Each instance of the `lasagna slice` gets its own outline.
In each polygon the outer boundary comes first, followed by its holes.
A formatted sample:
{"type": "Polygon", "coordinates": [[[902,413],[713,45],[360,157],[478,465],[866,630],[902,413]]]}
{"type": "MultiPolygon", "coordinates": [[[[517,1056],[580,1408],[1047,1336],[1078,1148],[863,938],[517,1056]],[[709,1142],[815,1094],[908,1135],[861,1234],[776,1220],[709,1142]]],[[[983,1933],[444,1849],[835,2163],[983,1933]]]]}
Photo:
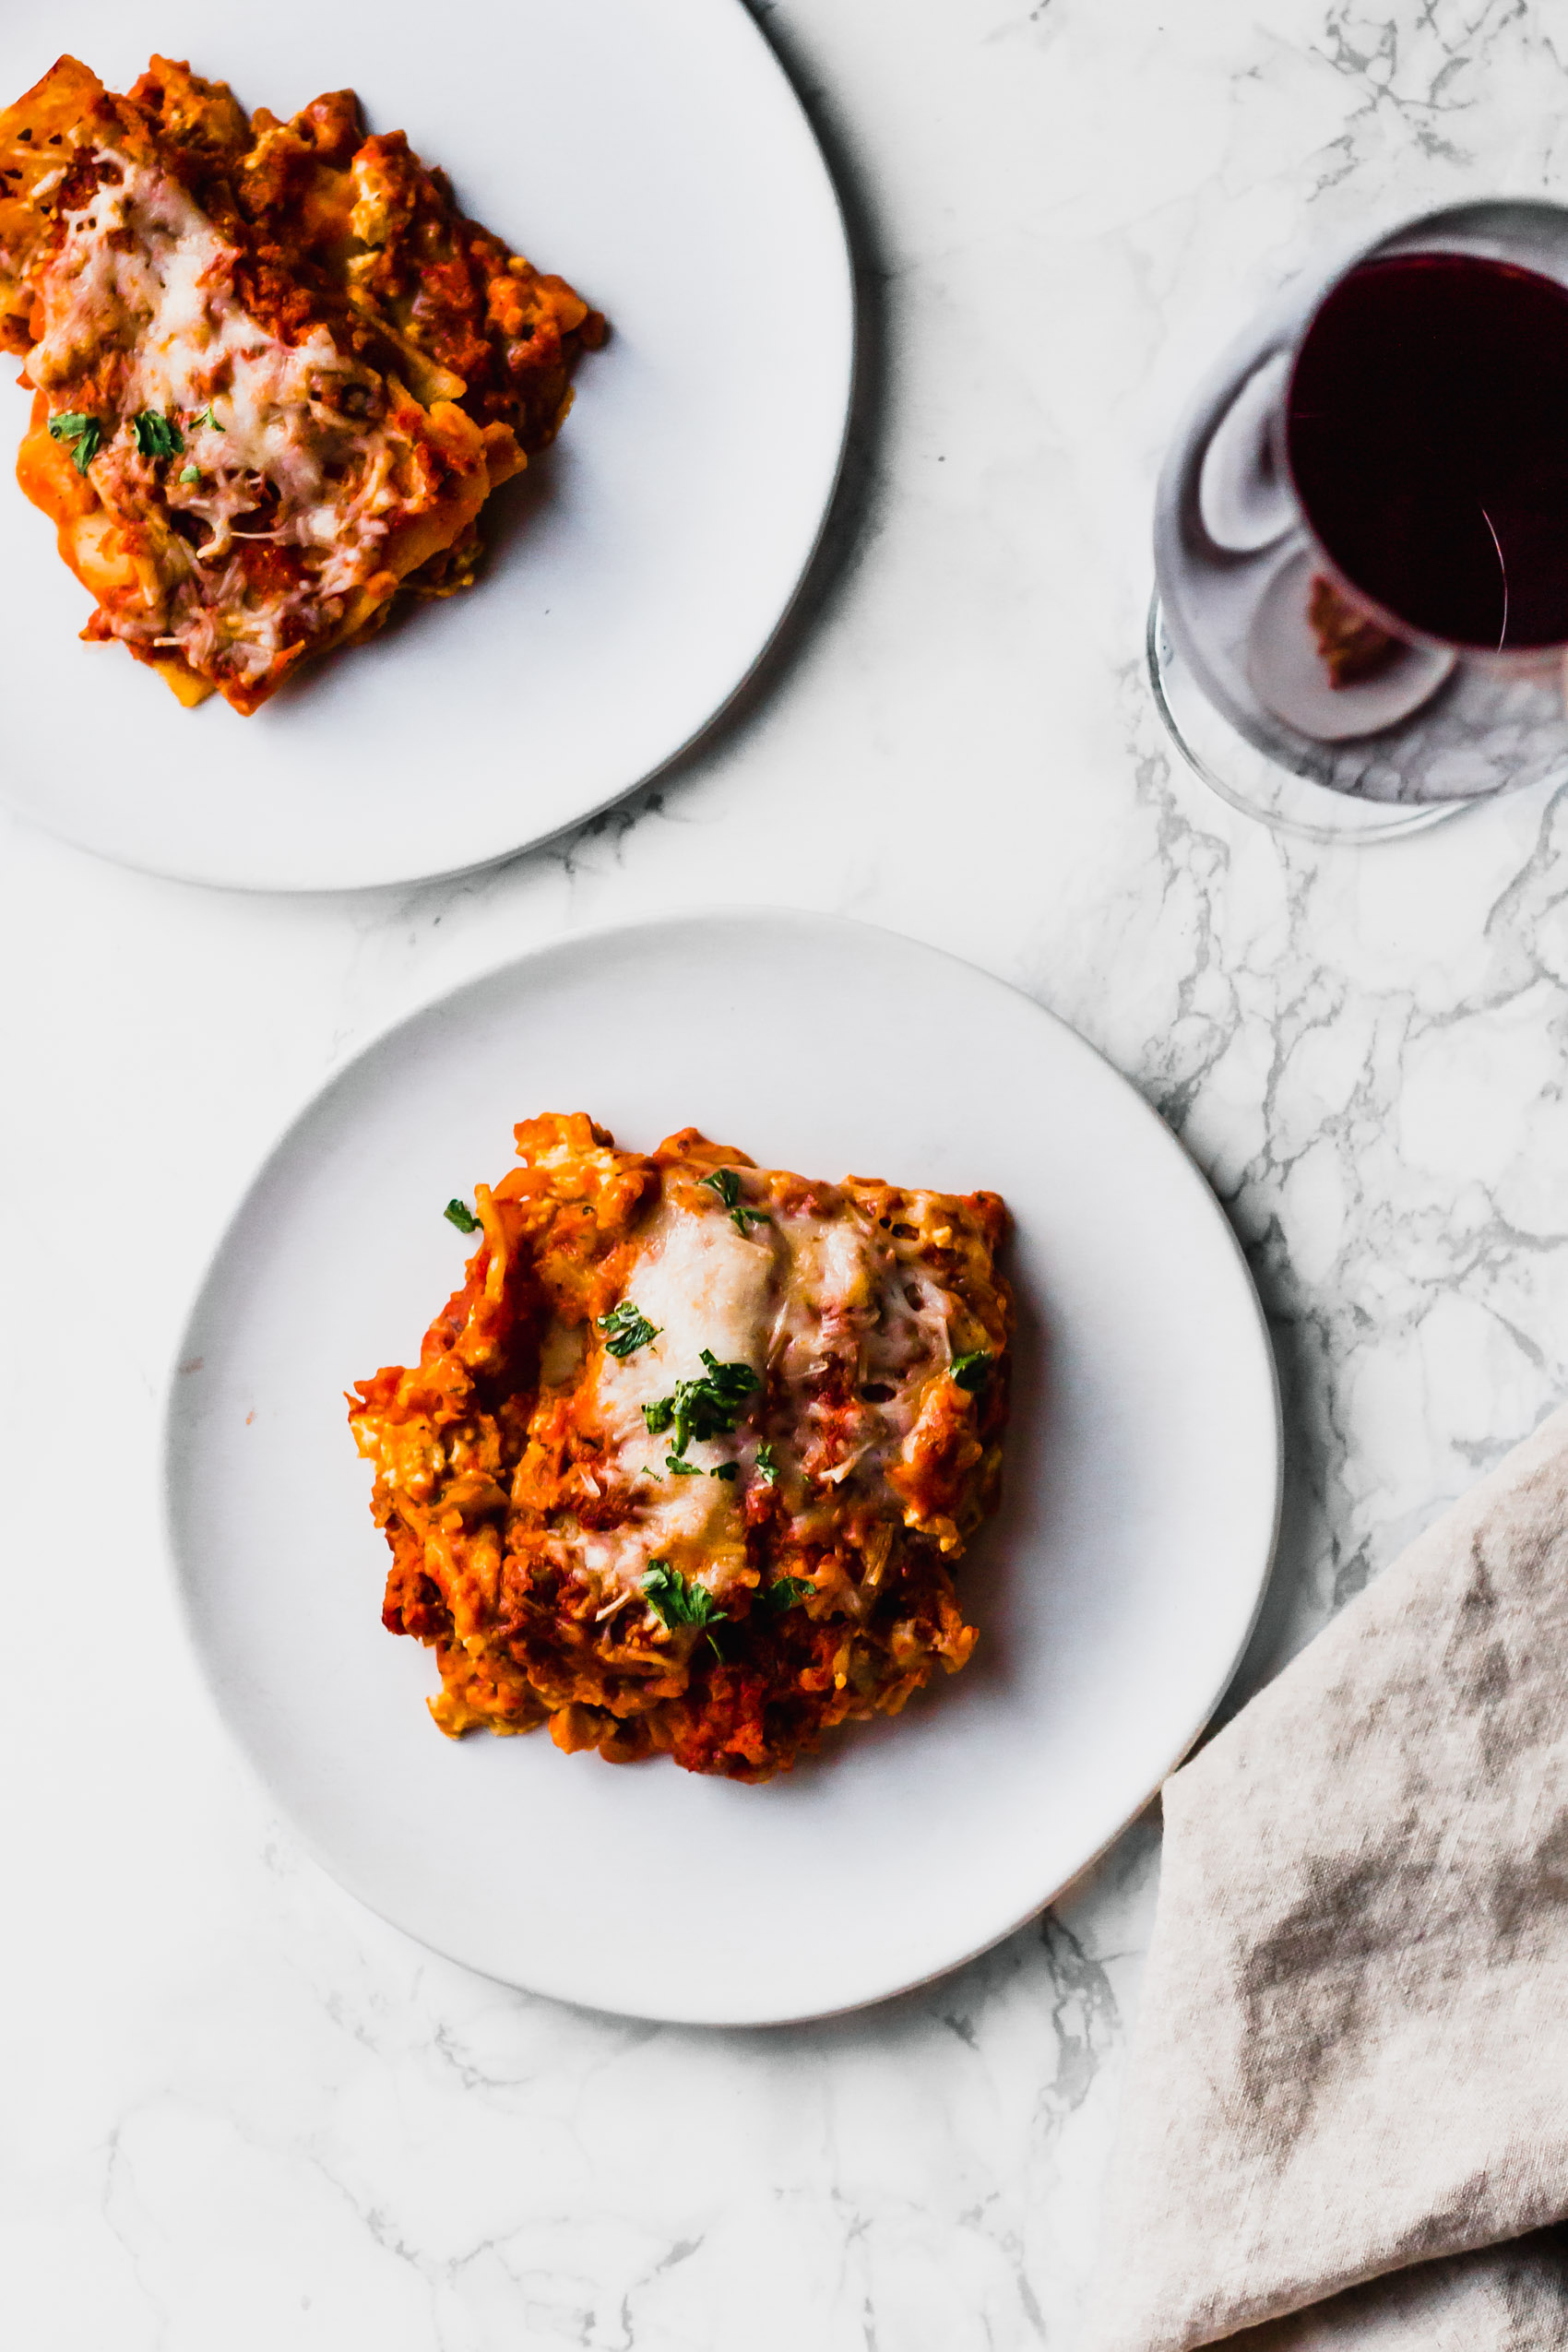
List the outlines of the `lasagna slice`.
{"type": "Polygon", "coordinates": [[[476,1196],[481,1238],[461,1286],[428,1330],[417,1367],[387,1367],[355,1386],[349,1416],[361,1453],[374,1465],[374,1512],[393,1553],[382,1621],[434,1647],[443,1687],[431,1710],[443,1731],[525,1732],[547,1722],[557,1745],[624,1762],[664,1752],[691,1771],[764,1781],[845,1718],[896,1712],[936,1670],[961,1669],[978,1638],[954,1594],[952,1567],[997,1498],[1007,1401],[1011,1301],[994,1263],[1007,1217],[995,1194],[953,1197],[852,1177],[837,1185],[766,1170],[687,1129],[640,1157],[579,1113],[530,1119],[516,1129],[519,1167],[476,1196]]]}
{"type": "Polygon", "coordinates": [[[62,555],[97,600],[85,636],[117,639],[193,705],[216,690],[240,713],[255,712],[301,660],[367,636],[385,621],[399,588],[443,595],[472,579],[484,500],[552,438],[569,404],[576,354],[602,339],[603,322],[561,279],[544,276],[458,211],[445,175],[425,169],[400,133],[366,138],[352,91],[327,93],[290,122],[241,110],[229,89],[160,57],[125,97],[67,56],[0,119],[0,344],[22,355],[34,406],[18,466],[23,492],[55,522],[62,555]]]}

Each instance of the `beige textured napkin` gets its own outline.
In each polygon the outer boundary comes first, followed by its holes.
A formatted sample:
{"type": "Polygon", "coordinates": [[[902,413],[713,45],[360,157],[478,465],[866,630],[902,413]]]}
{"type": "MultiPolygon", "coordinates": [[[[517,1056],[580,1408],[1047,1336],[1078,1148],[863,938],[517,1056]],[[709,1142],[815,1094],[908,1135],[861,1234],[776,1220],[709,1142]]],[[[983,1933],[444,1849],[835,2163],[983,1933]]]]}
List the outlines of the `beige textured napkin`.
{"type": "Polygon", "coordinates": [[[1252,2352],[1559,2352],[1568,2346],[1568,2235],[1548,2227],[1568,2213],[1568,1408],[1562,1409],[1416,1542],[1164,1789],[1165,1849],[1157,1920],[1131,2062],[1091,2342],[1097,2352],[1182,2352],[1230,2336],[1252,2352]]]}

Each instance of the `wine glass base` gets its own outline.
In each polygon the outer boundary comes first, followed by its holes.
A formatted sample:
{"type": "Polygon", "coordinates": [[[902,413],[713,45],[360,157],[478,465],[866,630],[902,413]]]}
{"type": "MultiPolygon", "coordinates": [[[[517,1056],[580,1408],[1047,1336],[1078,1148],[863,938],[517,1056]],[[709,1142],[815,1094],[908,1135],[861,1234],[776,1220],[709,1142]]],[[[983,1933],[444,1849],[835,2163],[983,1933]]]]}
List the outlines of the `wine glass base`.
{"type": "Polygon", "coordinates": [[[1382,801],[1334,790],[1281,766],[1248,742],[1211,703],[1165,629],[1158,588],[1150,603],[1146,645],[1148,676],[1158,709],[1176,746],[1194,772],[1229,804],[1283,834],[1313,841],[1371,843],[1403,837],[1444,823],[1493,794],[1416,803],[1382,801]]]}

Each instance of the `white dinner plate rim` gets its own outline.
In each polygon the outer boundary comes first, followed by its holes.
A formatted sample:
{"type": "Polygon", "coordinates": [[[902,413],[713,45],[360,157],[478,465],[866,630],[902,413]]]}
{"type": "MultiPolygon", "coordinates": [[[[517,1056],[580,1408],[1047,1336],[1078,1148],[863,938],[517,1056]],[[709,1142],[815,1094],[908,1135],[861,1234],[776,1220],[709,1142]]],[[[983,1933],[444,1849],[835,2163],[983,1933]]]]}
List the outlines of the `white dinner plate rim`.
{"type": "Polygon", "coordinates": [[[558,936],[438,990],[386,1021],[336,1064],[300,1099],[239,1191],[189,1289],[161,1386],[159,1414],[160,1545],[185,1651],[230,1752],[238,1758],[251,1784],[328,1879],[399,1935],[484,1979],[596,2015],[624,2016],[717,2032],[780,2029],[858,2014],[940,1982],[985,1954],[1038,1918],[1095,1867],[1142,1813],[1202,1738],[1233,1681],[1258,1626],[1277,1556],[1285,1491],[1285,1435],[1281,1388],[1267,1319],[1241,1244],[1217,1194],[1183,1142],[1123,1072],[1061,1016],[977,960],[863,919],[763,901],[716,908],[693,906],[638,922],[608,922],[558,936]],[[523,969],[611,941],[648,940],[736,919],[856,933],[962,968],[1020,999],[1063,1039],[1096,1061],[1170,1146],[1227,1241],[1252,1316],[1269,1404],[1274,1444],[1273,1497],[1248,1612],[1214,1688],[1194,1710],[1181,1737],[1140,1794],[1069,1873],[944,1960],[873,1992],[840,2003],[716,2018],[701,2007],[621,2008],[589,2001],[559,1983],[523,1982],[403,1922],[327,1852],[279,1791],[222,1702],[196,1623],[195,1598],[175,1525],[175,1458],[181,1405],[181,1366],[187,1362],[208,1290],[255,1197],[324,1099],[360,1065],[433,1013],[505,982],[523,969]]]}

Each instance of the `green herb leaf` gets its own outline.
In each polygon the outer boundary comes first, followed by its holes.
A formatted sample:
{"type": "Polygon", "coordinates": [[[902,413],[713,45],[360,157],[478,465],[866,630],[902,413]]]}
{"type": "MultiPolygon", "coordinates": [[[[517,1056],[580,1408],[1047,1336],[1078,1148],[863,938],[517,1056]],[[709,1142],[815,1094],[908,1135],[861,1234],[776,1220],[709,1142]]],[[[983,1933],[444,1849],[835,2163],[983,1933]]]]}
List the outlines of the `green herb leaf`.
{"type": "Polygon", "coordinates": [[[683,1459],[677,1454],[671,1453],[666,1455],[666,1467],[672,1474],[684,1477],[702,1475],[701,1467],[683,1459]]]}
{"type": "Polygon", "coordinates": [[[721,1363],[706,1348],[700,1352],[705,1372],[698,1377],[678,1381],[672,1396],[646,1403],[642,1410],[649,1431],[657,1435],[673,1428],[673,1454],[684,1456],[691,1442],[733,1433],[745,1398],[762,1386],[758,1375],[744,1362],[721,1363]]]}
{"type": "Polygon", "coordinates": [[[782,1577],[760,1590],[757,1598],[778,1614],[797,1606],[811,1595],[815,1588],[810,1581],[793,1577],[782,1577]]]}
{"type": "Polygon", "coordinates": [[[687,1579],[664,1560],[652,1560],[639,1583],[650,1608],[667,1627],[688,1626],[706,1628],[727,1621],[727,1612],[718,1607],[710,1592],[700,1584],[687,1579]]]}
{"type": "Polygon", "coordinates": [[[739,1467],[735,1462],[729,1462],[715,1467],[707,1473],[712,1478],[731,1482],[737,1479],[739,1467]]]}
{"type": "Polygon", "coordinates": [[[606,1353],[617,1359],[624,1359],[659,1336],[659,1333],[631,1301],[624,1300],[608,1313],[598,1318],[598,1328],[606,1335],[606,1353]]]}
{"type": "Polygon", "coordinates": [[[470,1234],[480,1229],[481,1221],[460,1198],[453,1198],[446,1206],[443,1213],[446,1219],[462,1233],[470,1234]]]}
{"type": "Polygon", "coordinates": [[[84,412],[62,412],[50,418],[48,427],[51,436],[69,448],[78,472],[85,476],[89,463],[101,446],[103,436],[101,424],[96,417],[84,412]]]}
{"type": "Polygon", "coordinates": [[[146,457],[165,458],[183,452],[184,445],[183,435],[172,421],[157,410],[146,409],[137,413],[130,421],[138,452],[146,457]]]}
{"type": "Polygon", "coordinates": [[[740,1179],[736,1170],[727,1168],[715,1170],[698,1181],[714,1189],[738,1230],[744,1236],[748,1226],[772,1221],[767,1211],[740,1205],[740,1179]]]}
{"type": "Polygon", "coordinates": [[[765,1483],[770,1484],[776,1483],[778,1474],[778,1465],[775,1450],[771,1443],[764,1442],[758,1444],[755,1454],[755,1466],[759,1476],[765,1483]]]}
{"type": "Polygon", "coordinates": [[[950,1366],[950,1377],[968,1393],[978,1392],[989,1379],[994,1360],[988,1350],[975,1350],[961,1354],[954,1359],[950,1366]]]}
{"type": "Polygon", "coordinates": [[[216,417],[215,411],[210,406],[193,419],[192,423],[198,426],[204,425],[217,432],[223,433],[226,429],[216,417]]]}
{"type": "Polygon", "coordinates": [[[182,483],[190,484],[199,482],[201,476],[200,469],[193,463],[186,466],[182,470],[179,478],[182,483]]]}

